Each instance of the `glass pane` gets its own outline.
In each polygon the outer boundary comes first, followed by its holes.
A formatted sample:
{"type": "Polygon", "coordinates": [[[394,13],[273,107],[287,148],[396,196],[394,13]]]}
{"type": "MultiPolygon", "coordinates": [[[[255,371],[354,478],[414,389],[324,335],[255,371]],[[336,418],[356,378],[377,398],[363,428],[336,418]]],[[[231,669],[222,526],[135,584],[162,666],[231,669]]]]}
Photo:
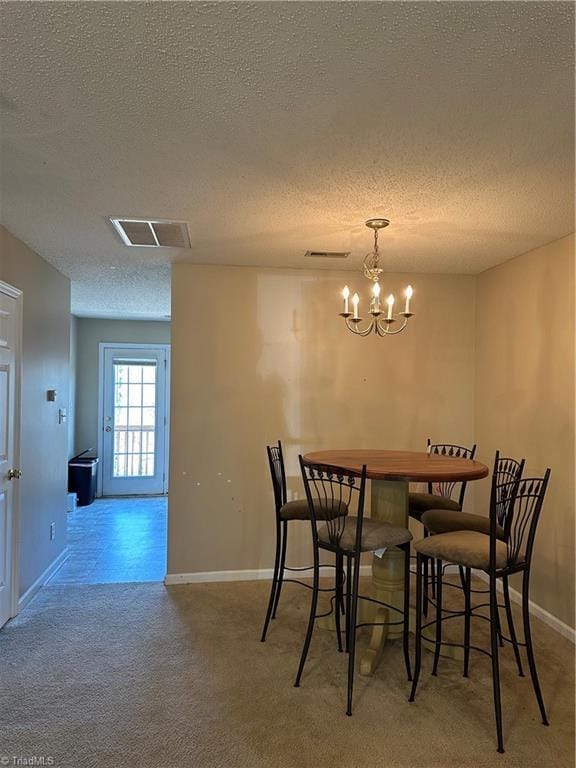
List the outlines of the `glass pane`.
{"type": "Polygon", "coordinates": [[[156,402],[156,388],[154,384],[145,384],[142,388],[142,405],[147,406],[155,406],[156,402]]]}
{"type": "Polygon", "coordinates": [[[142,425],[150,428],[154,428],[155,424],[155,408],[151,408],[147,407],[142,409],[142,425]]]}
{"type": "Polygon", "coordinates": [[[116,385],[128,382],[128,366],[124,364],[118,363],[114,363],[114,380],[116,385]]]}
{"type": "Polygon", "coordinates": [[[140,477],[153,476],[155,471],[156,384],[156,361],[130,361],[125,359],[114,361],[114,429],[113,444],[114,448],[113,475],[117,477],[140,477]]]}
{"type": "Polygon", "coordinates": [[[126,432],[123,430],[116,430],[114,436],[114,449],[115,453],[124,453],[127,451],[126,436],[126,432]]]}
{"type": "Polygon", "coordinates": [[[119,454],[114,456],[114,473],[113,473],[115,477],[126,477],[126,454],[119,454]]]}
{"type": "Polygon", "coordinates": [[[139,453],[141,449],[140,440],[140,431],[131,430],[127,433],[128,435],[128,445],[127,450],[130,454],[139,453]]]}
{"type": "Polygon", "coordinates": [[[147,430],[142,432],[143,443],[142,444],[142,453],[154,453],[155,449],[155,432],[152,430],[147,430]]]}
{"type": "Polygon", "coordinates": [[[127,406],[128,390],[128,385],[119,383],[115,387],[115,406],[127,406]]]}
{"type": "Polygon", "coordinates": [[[140,427],[142,424],[142,409],[138,407],[130,407],[128,410],[129,414],[128,419],[128,423],[130,427],[140,427]]]}
{"type": "Polygon", "coordinates": [[[132,364],[127,367],[129,367],[129,381],[131,384],[136,383],[142,383],[142,364],[132,364]]]}
{"type": "Polygon", "coordinates": [[[115,428],[121,428],[126,427],[127,423],[128,413],[128,409],[125,407],[115,407],[115,413],[114,420],[115,428]]]}
{"type": "Polygon", "coordinates": [[[156,383],[156,365],[146,365],[142,367],[143,378],[143,382],[148,383],[156,383]]]}
{"type": "Polygon", "coordinates": [[[142,406],[142,386],[139,384],[129,384],[129,406],[142,406]]]}

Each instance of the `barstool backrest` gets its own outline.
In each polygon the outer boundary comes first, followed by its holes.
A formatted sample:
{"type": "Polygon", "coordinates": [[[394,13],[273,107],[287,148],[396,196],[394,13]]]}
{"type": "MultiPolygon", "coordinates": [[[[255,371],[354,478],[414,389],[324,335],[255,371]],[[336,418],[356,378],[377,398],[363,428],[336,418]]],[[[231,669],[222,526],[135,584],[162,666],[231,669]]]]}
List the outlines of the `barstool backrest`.
{"type": "MultiPolygon", "coordinates": [[[[427,444],[427,451],[428,453],[458,458],[473,459],[476,451],[476,444],[469,448],[452,444],[431,443],[431,441],[428,437],[427,444]]],[[[462,509],[467,482],[457,482],[447,481],[445,482],[428,484],[428,491],[431,495],[436,488],[441,496],[452,499],[455,496],[462,509]]]]}
{"type": "Polygon", "coordinates": [[[327,526],[329,545],[339,548],[342,535],[344,531],[348,514],[356,516],[356,526],[354,550],[359,555],[362,533],[366,480],[366,466],[364,465],[360,473],[332,466],[308,463],[300,456],[300,463],[307,500],[312,519],[313,539],[316,547],[318,541],[317,530],[318,521],[327,526]]]}
{"type": "Polygon", "coordinates": [[[496,555],[497,527],[502,519],[504,523],[504,537],[507,549],[507,568],[529,568],[538,523],[551,472],[548,467],[543,477],[519,478],[499,484],[495,474],[493,479],[490,508],[490,555],[491,569],[495,569],[496,555]]]}
{"type": "Polygon", "coordinates": [[[267,446],[267,452],[274,494],[276,512],[278,513],[280,509],[287,501],[287,491],[285,471],[281,441],[278,441],[277,446],[267,446]]]}
{"type": "Polygon", "coordinates": [[[496,501],[497,505],[497,522],[500,527],[505,530],[507,517],[509,512],[511,499],[499,498],[502,493],[507,487],[510,492],[508,484],[513,483],[521,478],[525,464],[525,460],[518,461],[509,457],[500,457],[499,451],[496,451],[493,472],[493,487],[497,495],[496,501]]]}

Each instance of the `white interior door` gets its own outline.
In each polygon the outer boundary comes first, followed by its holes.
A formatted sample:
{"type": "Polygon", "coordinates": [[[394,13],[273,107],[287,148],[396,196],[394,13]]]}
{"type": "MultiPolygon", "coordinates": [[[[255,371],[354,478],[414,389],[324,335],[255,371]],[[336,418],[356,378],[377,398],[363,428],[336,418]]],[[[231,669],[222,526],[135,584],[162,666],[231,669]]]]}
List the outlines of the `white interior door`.
{"type": "Polygon", "coordinates": [[[14,504],[15,484],[21,474],[14,468],[15,448],[15,421],[17,396],[17,315],[18,303],[15,297],[3,293],[0,285],[0,628],[12,615],[12,604],[14,504]]]}
{"type": "Polygon", "coordinates": [[[102,363],[103,388],[102,459],[102,492],[104,496],[162,494],[167,492],[167,449],[168,405],[167,398],[168,356],[166,347],[128,347],[124,348],[104,346],[102,363]]]}

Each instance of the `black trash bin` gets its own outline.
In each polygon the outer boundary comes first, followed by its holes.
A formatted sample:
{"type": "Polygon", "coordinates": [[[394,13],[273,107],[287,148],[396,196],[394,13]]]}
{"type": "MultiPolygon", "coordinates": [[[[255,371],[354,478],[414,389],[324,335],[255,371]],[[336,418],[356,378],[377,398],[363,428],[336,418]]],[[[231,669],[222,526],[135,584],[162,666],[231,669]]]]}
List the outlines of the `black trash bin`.
{"type": "Polygon", "coordinates": [[[68,491],[76,494],[78,501],[78,506],[86,506],[92,504],[95,498],[97,488],[98,458],[84,456],[92,449],[88,449],[69,460],[68,467],[68,491]]]}

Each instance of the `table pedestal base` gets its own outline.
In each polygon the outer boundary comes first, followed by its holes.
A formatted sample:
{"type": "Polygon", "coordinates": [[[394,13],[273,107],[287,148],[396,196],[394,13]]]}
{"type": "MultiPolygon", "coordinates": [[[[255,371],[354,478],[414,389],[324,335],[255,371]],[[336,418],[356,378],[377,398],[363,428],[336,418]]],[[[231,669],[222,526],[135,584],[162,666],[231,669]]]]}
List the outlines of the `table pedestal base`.
{"type": "MultiPolygon", "coordinates": [[[[395,547],[391,547],[380,557],[374,554],[372,566],[372,597],[395,607],[402,611],[404,598],[404,552],[395,547]]],[[[371,518],[402,527],[408,527],[408,483],[401,481],[391,481],[373,480],[371,496],[371,518]]],[[[367,646],[358,650],[360,674],[369,675],[373,673],[379,662],[386,640],[394,640],[402,637],[402,623],[392,626],[375,626],[369,628],[369,638],[367,646]]],[[[360,601],[360,622],[402,621],[402,614],[367,601],[360,601]]]]}
{"type": "MultiPolygon", "coordinates": [[[[375,599],[393,606],[402,611],[404,598],[404,552],[395,547],[391,547],[380,557],[374,554],[372,564],[372,583],[369,596],[375,599]]],[[[390,481],[372,480],[371,517],[378,520],[402,527],[408,527],[408,483],[401,481],[390,481]]],[[[358,667],[361,675],[372,675],[378,666],[387,640],[401,640],[403,631],[402,623],[392,626],[369,626],[367,643],[357,647],[358,667]]],[[[360,600],[358,607],[358,623],[383,622],[402,622],[402,614],[366,600],[360,600]]],[[[443,647],[441,656],[460,660],[464,656],[461,648],[443,647]]],[[[335,630],[334,616],[330,615],[318,621],[318,627],[326,629],[335,630]]],[[[413,632],[416,624],[415,608],[411,606],[410,611],[410,627],[413,632]]],[[[432,641],[435,636],[435,629],[432,625],[424,633],[432,641]]],[[[423,649],[433,651],[434,645],[424,642],[423,649]]]]}

